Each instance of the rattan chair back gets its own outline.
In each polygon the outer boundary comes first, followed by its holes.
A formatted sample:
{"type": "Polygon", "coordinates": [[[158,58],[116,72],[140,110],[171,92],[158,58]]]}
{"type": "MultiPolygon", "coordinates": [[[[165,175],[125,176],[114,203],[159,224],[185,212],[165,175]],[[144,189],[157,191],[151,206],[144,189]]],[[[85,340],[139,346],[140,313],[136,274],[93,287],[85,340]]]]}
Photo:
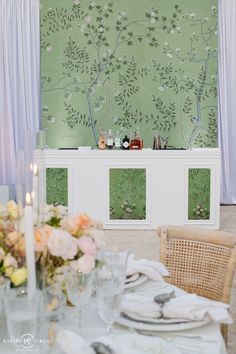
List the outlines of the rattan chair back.
{"type": "MultiPolygon", "coordinates": [[[[160,260],[168,268],[170,275],[164,279],[170,283],[189,292],[215,300],[230,304],[230,298],[233,278],[236,267],[236,235],[227,232],[219,231],[213,231],[205,229],[183,227],[177,226],[162,226],[157,229],[157,233],[160,237],[160,260]]],[[[224,324],[220,327],[226,344],[227,344],[228,326],[224,324]]]]}
{"type": "Polygon", "coordinates": [[[203,229],[169,226],[163,226],[158,229],[158,233],[160,237],[160,261],[165,264],[171,275],[165,279],[166,281],[191,293],[195,293],[202,296],[218,301],[229,303],[234,272],[236,267],[236,236],[230,233],[219,231],[214,231],[203,229]]]}

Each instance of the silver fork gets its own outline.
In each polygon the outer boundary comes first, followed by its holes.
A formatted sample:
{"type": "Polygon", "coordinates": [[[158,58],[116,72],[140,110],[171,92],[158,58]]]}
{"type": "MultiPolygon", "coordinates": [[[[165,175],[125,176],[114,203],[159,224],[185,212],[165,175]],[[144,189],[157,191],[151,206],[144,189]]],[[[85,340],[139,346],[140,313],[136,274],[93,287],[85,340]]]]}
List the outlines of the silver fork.
{"type": "MultiPolygon", "coordinates": [[[[216,342],[216,339],[211,336],[206,335],[190,334],[191,333],[186,334],[178,332],[178,333],[171,332],[169,337],[160,337],[167,340],[172,340],[176,338],[183,338],[191,340],[197,339],[195,340],[200,340],[207,343],[211,343],[216,342]]],[[[135,330],[137,333],[145,335],[154,337],[155,336],[160,336],[160,332],[151,331],[141,330],[135,330]]]]}

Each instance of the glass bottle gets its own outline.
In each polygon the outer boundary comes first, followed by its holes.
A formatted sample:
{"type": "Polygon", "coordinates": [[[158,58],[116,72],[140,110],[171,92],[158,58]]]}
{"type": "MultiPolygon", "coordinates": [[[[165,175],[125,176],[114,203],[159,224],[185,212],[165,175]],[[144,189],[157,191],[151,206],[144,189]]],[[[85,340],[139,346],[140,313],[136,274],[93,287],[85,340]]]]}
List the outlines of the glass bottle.
{"type": "Polygon", "coordinates": [[[104,150],[106,147],[106,138],[104,130],[102,130],[101,129],[99,138],[98,147],[99,149],[104,150]]]}
{"type": "Polygon", "coordinates": [[[142,142],[139,131],[136,131],[134,135],[133,139],[131,139],[130,145],[130,149],[135,150],[143,149],[142,148],[142,142]]]}
{"type": "Polygon", "coordinates": [[[119,131],[117,131],[115,139],[115,149],[120,149],[121,147],[121,140],[120,136],[119,131]]]}
{"type": "Polygon", "coordinates": [[[114,143],[114,137],[112,132],[110,128],[107,136],[106,145],[107,149],[113,149],[114,143]]]}
{"type": "Polygon", "coordinates": [[[122,149],[127,150],[129,150],[130,142],[130,141],[127,135],[125,135],[125,136],[122,143],[122,149]]]}

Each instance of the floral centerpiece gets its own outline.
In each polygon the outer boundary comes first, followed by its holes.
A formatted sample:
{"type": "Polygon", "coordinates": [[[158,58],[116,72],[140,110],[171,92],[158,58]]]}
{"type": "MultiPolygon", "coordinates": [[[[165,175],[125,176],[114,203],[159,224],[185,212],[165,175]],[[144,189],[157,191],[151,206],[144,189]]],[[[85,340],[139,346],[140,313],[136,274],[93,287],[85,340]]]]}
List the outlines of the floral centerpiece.
{"type": "Polygon", "coordinates": [[[27,277],[27,272],[24,266],[25,262],[24,257],[24,241],[22,236],[20,232],[15,231],[19,229],[19,224],[23,214],[14,201],[10,201],[4,206],[0,204],[0,285],[4,283],[6,279],[9,279],[13,286],[18,286],[22,284],[26,281],[27,277]]]}
{"type": "Polygon", "coordinates": [[[46,272],[44,281],[48,284],[55,282],[63,283],[64,279],[64,274],[71,269],[79,271],[83,273],[89,273],[95,268],[98,262],[96,258],[97,251],[105,246],[106,242],[105,234],[102,229],[102,225],[100,222],[93,220],[86,214],[79,214],[71,217],[67,216],[67,209],[61,205],[56,206],[47,206],[45,221],[45,225],[42,227],[35,228],[35,246],[39,262],[42,264],[46,272]]]}
{"type": "MultiPolygon", "coordinates": [[[[86,273],[91,272],[96,266],[98,262],[96,258],[97,251],[105,246],[106,240],[101,223],[91,219],[87,214],[80,214],[70,217],[67,214],[67,209],[61,205],[54,206],[49,204],[45,208],[44,225],[35,225],[34,230],[36,257],[37,268],[40,270],[42,280],[44,285],[49,285],[55,282],[63,283],[65,272],[71,269],[86,273]]],[[[27,277],[27,273],[24,266],[25,262],[25,248],[24,231],[23,214],[14,201],[11,201],[5,206],[0,205],[0,281],[8,277],[14,286],[20,285],[26,281],[27,277]]]]}

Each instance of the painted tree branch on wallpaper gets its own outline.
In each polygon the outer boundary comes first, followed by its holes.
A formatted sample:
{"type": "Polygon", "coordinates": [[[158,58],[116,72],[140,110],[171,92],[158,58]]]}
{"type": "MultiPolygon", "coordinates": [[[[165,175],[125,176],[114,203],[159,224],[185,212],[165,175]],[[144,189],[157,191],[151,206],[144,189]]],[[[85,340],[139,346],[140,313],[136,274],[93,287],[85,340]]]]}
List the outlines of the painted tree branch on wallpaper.
{"type": "Polygon", "coordinates": [[[209,17],[198,16],[194,13],[188,13],[177,3],[171,0],[171,8],[163,9],[163,2],[150,0],[137,4],[137,16],[131,9],[132,1],[128,4],[124,1],[83,1],[75,0],[71,6],[68,1],[42,0],[43,14],[41,18],[41,41],[43,69],[42,84],[44,126],[52,136],[56,122],[62,122],[69,135],[80,135],[81,129],[92,130],[93,142],[97,145],[100,128],[110,128],[129,131],[139,125],[146,141],[150,142],[154,131],[169,140],[170,144],[190,148],[194,145],[201,146],[216,146],[216,48],[216,23],[217,15],[215,1],[208,0],[209,17]],[[188,28],[187,34],[183,31],[188,28]]]}

